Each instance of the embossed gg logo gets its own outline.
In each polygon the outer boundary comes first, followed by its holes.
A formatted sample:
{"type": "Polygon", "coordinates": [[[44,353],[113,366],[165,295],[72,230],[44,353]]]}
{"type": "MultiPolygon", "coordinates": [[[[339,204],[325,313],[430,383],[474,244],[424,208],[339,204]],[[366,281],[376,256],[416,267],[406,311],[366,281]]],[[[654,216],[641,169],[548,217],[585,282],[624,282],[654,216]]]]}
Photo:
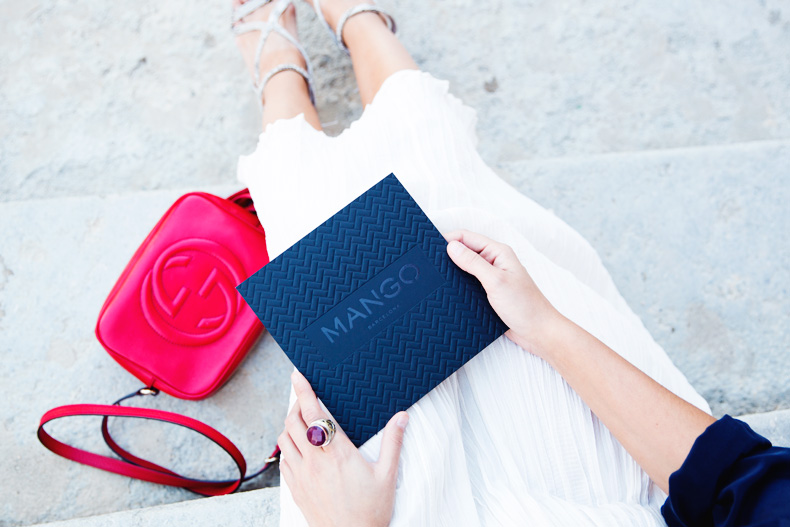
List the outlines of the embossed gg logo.
{"type": "Polygon", "coordinates": [[[162,337],[176,344],[191,346],[205,345],[216,340],[226,333],[242,305],[242,299],[234,287],[244,279],[243,267],[235,256],[226,248],[211,240],[194,238],[182,240],[174,244],[161,254],[145,277],[141,291],[141,304],[143,313],[150,326],[162,337]]]}

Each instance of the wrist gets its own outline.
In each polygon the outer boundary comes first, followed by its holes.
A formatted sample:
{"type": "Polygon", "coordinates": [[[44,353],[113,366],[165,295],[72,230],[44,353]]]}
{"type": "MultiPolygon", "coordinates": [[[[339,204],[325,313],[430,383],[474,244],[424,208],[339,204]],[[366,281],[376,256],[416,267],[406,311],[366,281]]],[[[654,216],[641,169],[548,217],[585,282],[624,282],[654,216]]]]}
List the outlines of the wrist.
{"type": "Polygon", "coordinates": [[[554,369],[559,371],[562,360],[568,358],[568,354],[572,352],[576,347],[571,344],[578,336],[579,327],[570,320],[560,314],[547,334],[542,349],[542,353],[541,357],[549,363],[554,369]]]}
{"type": "Polygon", "coordinates": [[[573,337],[575,330],[579,328],[570,320],[556,311],[556,315],[546,327],[541,345],[541,357],[551,365],[556,368],[557,359],[565,355],[569,348],[568,343],[573,337]]]}
{"type": "Polygon", "coordinates": [[[555,310],[550,315],[539,321],[533,321],[530,332],[516,327],[508,331],[507,336],[522,348],[531,353],[542,358],[552,365],[558,356],[562,353],[562,349],[566,348],[566,343],[577,326],[561,314],[555,310]]]}
{"type": "Polygon", "coordinates": [[[547,348],[546,355],[542,357],[548,362],[550,366],[567,379],[567,375],[588,363],[599,349],[595,344],[602,344],[597,339],[581,327],[565,317],[561,326],[557,327],[547,348]]]}

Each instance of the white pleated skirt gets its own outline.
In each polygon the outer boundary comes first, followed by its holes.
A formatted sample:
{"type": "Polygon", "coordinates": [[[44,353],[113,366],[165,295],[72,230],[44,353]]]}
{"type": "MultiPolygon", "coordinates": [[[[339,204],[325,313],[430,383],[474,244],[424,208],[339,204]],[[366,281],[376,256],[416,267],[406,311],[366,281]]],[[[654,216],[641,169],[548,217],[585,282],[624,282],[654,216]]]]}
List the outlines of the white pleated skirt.
{"type": "MultiPolygon", "coordinates": [[[[442,233],[464,227],[510,245],[547,298],[557,309],[677,395],[709,413],[709,407],[659,347],[621,297],[594,249],[567,224],[504,182],[485,164],[476,151],[476,112],[448,92],[449,83],[424,72],[408,70],[390,76],[359,119],[340,135],[332,138],[312,128],[301,115],[267,125],[254,153],[239,159],[238,176],[251,192],[266,233],[270,258],[278,255],[392,171],[442,233]]],[[[410,408],[399,468],[393,526],[643,526],[664,525],[659,509],[666,497],[554,369],[502,336],[410,408]]],[[[281,490],[281,526],[307,525],[283,480],[281,490]]],[[[378,459],[381,433],[359,449],[368,460],[378,459]]]]}

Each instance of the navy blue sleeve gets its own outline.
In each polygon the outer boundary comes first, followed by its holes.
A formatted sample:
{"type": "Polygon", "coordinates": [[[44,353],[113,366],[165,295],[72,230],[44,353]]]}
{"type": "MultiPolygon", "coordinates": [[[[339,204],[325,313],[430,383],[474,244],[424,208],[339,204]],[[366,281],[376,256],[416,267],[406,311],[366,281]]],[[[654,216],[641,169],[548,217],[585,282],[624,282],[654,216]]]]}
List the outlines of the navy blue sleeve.
{"type": "Polygon", "coordinates": [[[706,429],[697,439],[683,465],[669,477],[669,495],[661,510],[669,527],[790,527],[790,449],[775,447],[765,438],[757,434],[745,423],[725,415],[706,429]]]}

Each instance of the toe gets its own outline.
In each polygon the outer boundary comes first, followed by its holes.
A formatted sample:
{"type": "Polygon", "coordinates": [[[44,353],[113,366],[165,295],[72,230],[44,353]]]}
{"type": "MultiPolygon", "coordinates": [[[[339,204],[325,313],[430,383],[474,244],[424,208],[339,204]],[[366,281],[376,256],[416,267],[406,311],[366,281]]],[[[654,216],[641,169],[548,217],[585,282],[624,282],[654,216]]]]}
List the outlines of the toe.
{"type": "Polygon", "coordinates": [[[295,36],[296,36],[297,32],[296,13],[296,9],[294,5],[290,4],[284,12],[281,19],[281,22],[288,32],[295,36]]]}

